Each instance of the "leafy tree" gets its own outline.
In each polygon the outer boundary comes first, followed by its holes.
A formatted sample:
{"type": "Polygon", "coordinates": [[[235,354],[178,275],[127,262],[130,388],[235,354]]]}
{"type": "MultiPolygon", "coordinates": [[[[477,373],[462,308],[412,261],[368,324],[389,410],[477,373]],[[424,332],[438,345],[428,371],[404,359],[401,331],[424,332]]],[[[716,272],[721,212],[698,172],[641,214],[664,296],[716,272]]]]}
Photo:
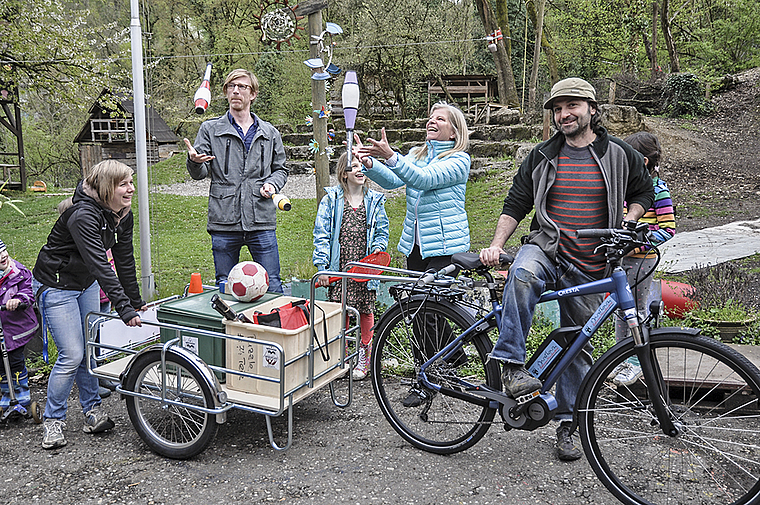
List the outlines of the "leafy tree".
{"type": "Polygon", "coordinates": [[[26,138],[25,147],[27,173],[32,177],[46,178],[60,183],[74,181],[79,175],[78,161],[72,139],[85,120],[88,108],[104,88],[115,88],[128,82],[128,69],[117,56],[126,43],[126,31],[118,26],[113,17],[115,10],[104,2],[92,1],[87,5],[93,9],[75,8],[58,0],[6,0],[0,4],[0,83],[7,89],[12,89],[24,112],[22,129],[26,138]]]}
{"type": "Polygon", "coordinates": [[[116,51],[125,41],[125,32],[112,23],[94,25],[88,22],[89,11],[76,9],[57,0],[32,1],[28,0],[5,0],[0,5],[0,81],[7,86],[18,86],[21,92],[25,90],[43,90],[50,93],[49,98],[60,103],[68,102],[77,103],[85,96],[94,99],[104,87],[110,86],[120,70],[116,51]]]}

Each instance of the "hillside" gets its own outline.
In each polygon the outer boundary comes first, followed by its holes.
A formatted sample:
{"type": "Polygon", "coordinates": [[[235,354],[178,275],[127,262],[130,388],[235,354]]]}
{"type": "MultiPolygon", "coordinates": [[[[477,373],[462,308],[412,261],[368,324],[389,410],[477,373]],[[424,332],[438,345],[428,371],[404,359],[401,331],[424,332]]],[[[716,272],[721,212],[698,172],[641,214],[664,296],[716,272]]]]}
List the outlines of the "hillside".
{"type": "Polygon", "coordinates": [[[646,117],[646,126],[661,139],[663,147],[662,177],[668,184],[677,208],[677,230],[687,231],[719,225],[738,220],[754,220],[760,218],[760,169],[757,148],[760,144],[760,68],[755,68],[734,76],[734,85],[726,91],[712,98],[717,110],[712,116],[687,119],[679,118],[646,117]]]}

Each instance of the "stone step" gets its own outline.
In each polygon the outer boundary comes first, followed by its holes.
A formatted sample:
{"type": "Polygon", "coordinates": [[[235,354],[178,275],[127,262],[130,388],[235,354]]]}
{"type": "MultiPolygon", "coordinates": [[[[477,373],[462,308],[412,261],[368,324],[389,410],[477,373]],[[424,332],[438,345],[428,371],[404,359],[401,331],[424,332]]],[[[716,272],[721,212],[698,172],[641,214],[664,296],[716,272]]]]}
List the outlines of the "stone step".
{"type": "Polygon", "coordinates": [[[470,140],[496,141],[527,141],[533,139],[540,139],[542,135],[542,129],[541,125],[525,125],[520,124],[516,125],[501,126],[483,125],[477,125],[470,128],[470,140]]]}
{"type": "MultiPolygon", "coordinates": [[[[542,137],[542,125],[482,125],[469,126],[470,140],[495,141],[524,141],[542,137]]],[[[426,131],[423,124],[422,127],[398,129],[386,127],[386,136],[390,144],[413,142],[418,144],[424,142],[426,137],[426,131]]],[[[313,132],[309,130],[297,133],[290,131],[282,133],[283,143],[298,146],[307,146],[313,137],[313,132]]],[[[361,128],[357,127],[354,131],[363,139],[367,137],[380,138],[380,128],[361,128]]],[[[335,138],[330,144],[341,145],[345,140],[345,130],[329,125],[335,132],[335,138]]]]}

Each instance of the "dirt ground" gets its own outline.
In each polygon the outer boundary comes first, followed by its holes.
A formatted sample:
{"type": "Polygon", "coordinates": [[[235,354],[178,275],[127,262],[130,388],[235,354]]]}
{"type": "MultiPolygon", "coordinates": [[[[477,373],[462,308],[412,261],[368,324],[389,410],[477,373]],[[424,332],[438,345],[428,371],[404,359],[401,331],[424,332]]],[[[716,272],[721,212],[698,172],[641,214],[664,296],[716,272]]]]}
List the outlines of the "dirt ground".
{"type": "Polygon", "coordinates": [[[676,231],[690,231],[741,220],[752,220],[760,218],[760,157],[755,150],[760,143],[760,67],[736,75],[737,82],[733,88],[713,98],[717,110],[713,116],[688,119],[678,119],[647,117],[645,122],[650,131],[659,137],[663,146],[661,176],[667,183],[676,206],[676,231]]]}
{"type": "MultiPolygon", "coordinates": [[[[561,463],[554,457],[554,425],[531,432],[506,432],[496,424],[479,444],[465,452],[449,456],[438,456],[415,450],[392,431],[377,407],[369,382],[355,384],[353,403],[345,410],[333,406],[328,392],[323,390],[294,407],[294,441],[287,452],[277,452],[269,446],[264,416],[233,410],[207,451],[188,461],[169,460],[152,453],[140,439],[129,422],[124,402],[114,394],[103,403],[117,424],[112,432],[96,436],[84,434],[76,396],[71,395],[66,447],[51,452],[41,449],[41,427],[28,421],[0,429],[0,502],[13,504],[183,504],[275,502],[329,504],[339,503],[436,504],[616,504],[615,498],[600,485],[584,458],[574,463],[561,463]]],[[[662,139],[664,147],[663,177],[668,183],[677,207],[677,229],[684,231],[760,217],[760,176],[756,149],[760,142],[760,68],[738,75],[736,87],[714,98],[718,110],[712,117],[688,119],[647,118],[647,126],[662,139]]],[[[32,392],[33,398],[44,402],[45,385],[35,381],[32,392]]],[[[279,442],[283,443],[284,417],[273,421],[279,442]]]]}

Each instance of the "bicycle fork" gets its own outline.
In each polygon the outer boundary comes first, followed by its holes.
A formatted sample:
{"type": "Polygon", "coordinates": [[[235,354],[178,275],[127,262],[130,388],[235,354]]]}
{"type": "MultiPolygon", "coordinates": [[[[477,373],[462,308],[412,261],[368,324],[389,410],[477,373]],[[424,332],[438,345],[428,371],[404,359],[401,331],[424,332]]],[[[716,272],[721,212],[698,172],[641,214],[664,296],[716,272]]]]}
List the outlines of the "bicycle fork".
{"type": "Polygon", "coordinates": [[[666,403],[666,387],[662,380],[662,373],[657,362],[653,357],[651,352],[648,335],[638,324],[630,328],[634,343],[634,349],[639,360],[646,383],[648,392],[652,406],[663,433],[669,436],[674,437],[679,434],[679,430],[673,422],[669,413],[666,403]]]}

